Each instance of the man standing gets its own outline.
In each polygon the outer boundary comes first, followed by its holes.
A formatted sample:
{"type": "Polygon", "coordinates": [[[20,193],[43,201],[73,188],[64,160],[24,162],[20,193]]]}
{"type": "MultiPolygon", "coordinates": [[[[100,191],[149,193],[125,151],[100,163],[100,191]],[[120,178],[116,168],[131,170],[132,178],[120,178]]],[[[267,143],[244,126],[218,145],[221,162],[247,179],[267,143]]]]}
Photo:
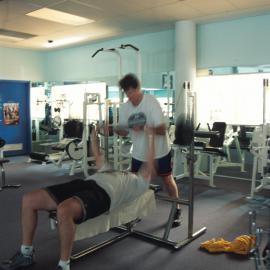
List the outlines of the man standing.
{"type": "MultiPolygon", "coordinates": [[[[161,176],[170,197],[174,198],[178,198],[178,189],[172,176],[171,159],[171,152],[166,122],[160,105],[154,96],[148,94],[144,94],[141,90],[140,83],[137,77],[133,74],[128,74],[119,81],[119,85],[128,98],[128,101],[120,106],[119,127],[126,126],[132,127],[128,131],[120,128],[116,130],[116,133],[121,136],[127,136],[129,131],[133,143],[131,171],[137,173],[142,165],[146,160],[145,153],[145,149],[147,149],[147,135],[144,130],[144,124],[154,129],[155,137],[155,157],[156,171],[159,176],[161,176]]],[[[173,227],[178,227],[181,223],[181,210],[178,204],[174,219],[173,227]]]]}

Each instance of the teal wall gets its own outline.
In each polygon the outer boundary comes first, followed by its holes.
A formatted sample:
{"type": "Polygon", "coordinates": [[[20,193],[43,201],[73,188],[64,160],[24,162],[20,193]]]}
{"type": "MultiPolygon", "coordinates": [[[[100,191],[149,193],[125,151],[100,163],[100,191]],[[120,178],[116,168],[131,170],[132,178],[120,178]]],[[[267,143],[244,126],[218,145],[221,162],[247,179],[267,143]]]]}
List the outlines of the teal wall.
{"type": "MultiPolygon", "coordinates": [[[[118,65],[117,58],[113,55],[104,53],[97,55],[94,59],[90,56],[98,49],[104,47],[114,47],[128,43],[132,44],[140,48],[142,57],[142,69],[143,87],[161,87],[161,72],[174,70],[174,54],[175,50],[174,29],[170,30],[127,37],[81,46],[44,52],[39,51],[0,47],[0,57],[1,61],[0,70],[0,79],[19,80],[46,81],[93,80],[104,81],[111,85],[115,85],[118,79],[118,65]]],[[[203,24],[197,25],[197,69],[213,67],[236,66],[250,66],[255,65],[270,64],[270,55],[269,51],[270,37],[270,15],[262,15],[264,16],[249,17],[236,20],[203,24]]],[[[123,58],[123,73],[132,72],[136,72],[136,54],[132,51],[127,50],[122,52],[123,58]]]]}
{"type": "Polygon", "coordinates": [[[270,53],[269,49],[270,39],[270,15],[262,15],[264,16],[249,17],[236,20],[205,24],[199,25],[197,28],[197,67],[198,69],[210,67],[233,66],[242,66],[240,65],[248,66],[266,64],[270,64],[270,53]]]}
{"type": "MultiPolygon", "coordinates": [[[[98,49],[116,47],[122,44],[131,44],[139,48],[141,52],[142,64],[142,73],[143,85],[146,87],[161,87],[161,72],[174,70],[174,30],[170,30],[160,32],[116,39],[95,44],[47,52],[45,61],[47,73],[46,76],[49,81],[82,80],[93,80],[104,81],[111,85],[117,84],[118,79],[119,65],[117,56],[110,53],[100,53],[94,59],[90,56],[98,49]]],[[[137,64],[136,52],[132,50],[122,50],[123,68],[123,74],[130,72],[136,72],[137,64]]]]}
{"type": "Polygon", "coordinates": [[[15,80],[24,80],[43,81],[45,80],[44,63],[44,56],[42,52],[12,48],[0,47],[0,79],[15,80]]]}

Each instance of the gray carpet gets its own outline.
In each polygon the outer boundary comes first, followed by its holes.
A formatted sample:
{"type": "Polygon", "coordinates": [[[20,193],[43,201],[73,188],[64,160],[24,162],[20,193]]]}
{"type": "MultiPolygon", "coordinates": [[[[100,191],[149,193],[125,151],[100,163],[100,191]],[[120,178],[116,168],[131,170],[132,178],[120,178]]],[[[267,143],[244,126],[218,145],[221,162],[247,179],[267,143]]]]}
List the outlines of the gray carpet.
{"type": "MultiPolygon", "coordinates": [[[[269,190],[265,190],[257,195],[255,199],[250,201],[246,199],[250,186],[248,181],[220,178],[214,180],[218,188],[209,188],[206,181],[196,180],[194,230],[198,229],[204,226],[208,227],[206,233],[179,251],[173,251],[167,248],[161,247],[134,237],[130,237],[80,260],[72,263],[72,270],[78,269],[83,270],[89,269],[102,270],[110,269],[163,270],[168,269],[172,270],[185,269],[197,270],[212,269],[226,270],[231,269],[240,269],[251,270],[255,269],[253,260],[245,256],[229,254],[210,254],[199,249],[200,242],[215,237],[223,237],[229,241],[239,235],[248,233],[248,211],[255,209],[258,213],[258,224],[264,228],[268,227],[269,217],[266,204],[269,200],[270,194],[269,190]]],[[[68,176],[68,166],[59,169],[52,164],[44,165],[27,163],[27,157],[12,157],[10,163],[6,165],[7,180],[10,184],[15,183],[23,184],[20,189],[6,189],[0,193],[1,216],[0,231],[0,260],[8,258],[20,247],[20,204],[22,196],[27,191],[47,185],[63,182],[74,177],[68,176]]],[[[36,257],[37,264],[30,269],[46,270],[54,269],[58,260],[58,243],[57,232],[50,229],[47,213],[40,213],[38,228],[35,241],[36,257]]],[[[158,207],[154,214],[141,221],[136,228],[161,235],[169,213],[169,203],[157,201],[158,207]]],[[[184,221],[182,227],[171,230],[170,239],[175,240],[185,239],[187,232],[187,208],[183,206],[184,221]]],[[[75,243],[74,251],[106,238],[114,233],[110,232],[102,235],[75,243]]],[[[186,186],[186,179],[178,184],[185,198],[186,186]]]]}

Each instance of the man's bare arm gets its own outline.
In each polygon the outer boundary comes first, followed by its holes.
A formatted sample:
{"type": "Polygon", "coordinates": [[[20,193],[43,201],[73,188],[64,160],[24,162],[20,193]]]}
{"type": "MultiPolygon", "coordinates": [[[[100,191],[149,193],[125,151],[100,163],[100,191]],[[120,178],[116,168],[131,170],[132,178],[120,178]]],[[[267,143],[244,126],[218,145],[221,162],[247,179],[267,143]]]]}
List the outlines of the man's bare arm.
{"type": "MultiPolygon", "coordinates": [[[[165,123],[163,124],[158,125],[160,126],[152,127],[153,134],[158,135],[164,136],[166,134],[167,128],[166,124],[165,123]]],[[[145,132],[145,127],[140,125],[138,125],[131,128],[135,131],[138,132],[142,131],[145,132]]]]}
{"type": "Polygon", "coordinates": [[[96,167],[99,169],[103,166],[104,162],[104,157],[101,153],[99,148],[97,140],[97,136],[95,128],[93,126],[91,134],[91,147],[94,158],[96,162],[96,167]]]}
{"type": "Polygon", "coordinates": [[[154,132],[154,134],[159,135],[165,135],[166,133],[167,128],[165,123],[163,124],[162,124],[153,128],[154,132]]]}
{"type": "Polygon", "coordinates": [[[146,134],[147,132],[148,140],[148,148],[146,149],[146,153],[147,159],[142,168],[140,171],[140,175],[145,179],[149,180],[150,181],[152,176],[155,174],[155,158],[154,160],[155,154],[155,130],[152,128],[146,127],[145,130],[146,134]]]}

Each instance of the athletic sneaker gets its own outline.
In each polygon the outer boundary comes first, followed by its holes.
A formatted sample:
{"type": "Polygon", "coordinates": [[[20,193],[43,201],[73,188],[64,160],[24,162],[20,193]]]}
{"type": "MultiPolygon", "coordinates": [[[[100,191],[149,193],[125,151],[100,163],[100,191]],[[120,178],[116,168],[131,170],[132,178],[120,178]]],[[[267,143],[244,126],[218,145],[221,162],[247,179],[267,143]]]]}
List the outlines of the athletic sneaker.
{"type": "Polygon", "coordinates": [[[180,226],[182,222],[181,209],[176,209],[176,211],[174,215],[174,220],[172,226],[173,228],[176,227],[180,226]]]}
{"type": "Polygon", "coordinates": [[[27,256],[27,257],[25,256],[19,251],[9,260],[2,262],[2,264],[0,266],[0,270],[10,270],[21,269],[25,269],[28,267],[29,267],[34,264],[33,255],[27,256]]]}

